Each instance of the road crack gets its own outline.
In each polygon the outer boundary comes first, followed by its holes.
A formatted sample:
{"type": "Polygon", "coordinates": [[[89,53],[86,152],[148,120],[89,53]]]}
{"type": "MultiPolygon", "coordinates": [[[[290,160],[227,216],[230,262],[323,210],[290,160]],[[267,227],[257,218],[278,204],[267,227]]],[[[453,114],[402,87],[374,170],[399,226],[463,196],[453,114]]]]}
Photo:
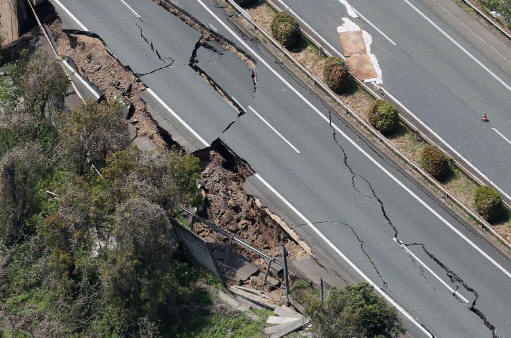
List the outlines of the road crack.
{"type": "MultiPolygon", "coordinates": [[[[476,307],[477,300],[479,299],[479,295],[477,291],[472,287],[467,284],[464,280],[433,254],[426,248],[424,244],[420,243],[412,243],[406,244],[402,244],[408,247],[409,246],[417,246],[421,247],[424,252],[444,271],[446,275],[450,280],[452,284],[456,287],[456,291],[458,290],[460,285],[474,296],[474,300],[469,305],[468,309],[479,317],[483,322],[485,326],[489,329],[491,333],[493,338],[497,338],[499,337],[496,333],[496,327],[492,324],[488,318],[480,309],[476,307]]],[[[458,299],[459,299],[456,295],[452,295],[458,299]]]]}

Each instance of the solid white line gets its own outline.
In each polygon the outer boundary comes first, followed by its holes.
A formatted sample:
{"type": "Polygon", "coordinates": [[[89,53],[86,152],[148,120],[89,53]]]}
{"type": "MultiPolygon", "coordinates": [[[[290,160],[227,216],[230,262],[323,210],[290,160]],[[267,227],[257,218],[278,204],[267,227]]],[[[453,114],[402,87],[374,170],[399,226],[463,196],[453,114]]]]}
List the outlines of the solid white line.
{"type": "Polygon", "coordinates": [[[468,56],[495,79],[503,85],[507,89],[511,92],[511,86],[509,85],[494,73],[486,66],[469,52],[460,44],[456,40],[450,36],[421,11],[407,0],[403,0],[421,16],[440,32],[468,56]]]}
{"type": "MultiPolygon", "coordinates": [[[[453,153],[464,161],[472,170],[498,190],[500,194],[504,196],[509,200],[511,200],[511,196],[508,194],[497,185],[485,175],[476,167],[451,146],[442,138],[428,126],[420,119],[407,107],[382,87],[379,87],[384,91],[385,95],[387,95],[391,98],[406,111],[410,115],[426,129],[439,140],[453,153]]],[[[304,20],[295,13],[290,7],[283,3],[283,6],[291,13],[296,17],[300,19],[301,23],[305,26],[311,31],[326,45],[333,51],[342,59],[346,59],[339,50],[335,48],[323,37],[316,31],[304,20]]]]}
{"type": "Polygon", "coordinates": [[[139,19],[142,17],[128,4],[123,0],[119,0],[122,4],[126,6],[132,13],[133,14],[139,19]]]}
{"type": "Polygon", "coordinates": [[[388,176],[429,211],[473,248],[500,270],[511,279],[511,274],[485,252],[451,224],[409,188],[386,169],[375,159],[370,155],[334,123],[309,101],[296,89],[276,71],[241,38],[208,7],[200,0],[196,0],[207,11],[253,55],[257,58],[278,78],[305,103],[319,116],[327,123],[331,126],[368,159],[388,176]]]}
{"type": "Polygon", "coordinates": [[[397,44],[381,30],[364,16],[357,10],[351,6],[354,11],[367,23],[371,26],[385,38],[389,41],[392,45],[397,46],[397,44]]]}
{"type": "Polygon", "coordinates": [[[494,131],[506,141],[510,144],[511,144],[511,141],[499,131],[495,128],[492,128],[494,131]]]}
{"type": "Polygon", "coordinates": [[[299,217],[333,250],[345,261],[365,280],[378,292],[402,313],[406,317],[426,334],[427,336],[432,337],[432,335],[410,314],[398,303],[391,297],[387,294],[377,285],[347,257],[342,252],[321,232],[317,229],[315,225],[311,222],[274,188],[256,172],[255,177],[257,178],[271,191],[299,217]]]}
{"type": "Polygon", "coordinates": [[[511,196],[510,196],[491,180],[476,167],[451,146],[442,138],[434,131],[421,120],[409,109],[402,103],[384,88],[380,87],[382,91],[405,110],[406,110],[408,114],[412,116],[415,120],[419,122],[422,126],[424,128],[436,138],[441,141],[444,145],[446,147],[453,153],[458,157],[462,159],[469,167],[481,177],[488,182],[497,189],[501,195],[505,196],[509,200],[511,200],[511,196]]]}
{"type": "Polygon", "coordinates": [[[249,109],[261,120],[273,131],[285,142],[297,153],[300,154],[300,151],[289,141],[279,132],[268,122],[253,108],[250,106],[249,105],[249,109]]]}
{"type": "Polygon", "coordinates": [[[82,30],[87,32],[89,31],[87,27],[80,22],[62,3],[58,0],[51,0],[53,1],[57,4],[73,19],[78,25],[81,29],[82,30]]]}
{"type": "Polygon", "coordinates": [[[159,97],[149,88],[147,88],[148,93],[152,95],[164,108],[168,111],[185,127],[204,145],[207,147],[210,147],[210,144],[207,142],[196,132],[176,113],[159,97]]]}
{"type": "MultiPolygon", "coordinates": [[[[101,96],[91,87],[89,83],[82,78],[67,62],[68,61],[62,60],[63,63],[80,81],[89,91],[93,93],[94,97],[96,97],[96,99],[99,99],[101,96]]],[[[78,95],[80,96],[79,92],[78,95]]]]}
{"type": "Polygon", "coordinates": [[[393,240],[419,263],[429,272],[448,289],[451,293],[456,295],[459,298],[466,303],[469,303],[469,301],[457,291],[452,288],[420,259],[405,245],[400,244],[395,237],[393,240]]]}

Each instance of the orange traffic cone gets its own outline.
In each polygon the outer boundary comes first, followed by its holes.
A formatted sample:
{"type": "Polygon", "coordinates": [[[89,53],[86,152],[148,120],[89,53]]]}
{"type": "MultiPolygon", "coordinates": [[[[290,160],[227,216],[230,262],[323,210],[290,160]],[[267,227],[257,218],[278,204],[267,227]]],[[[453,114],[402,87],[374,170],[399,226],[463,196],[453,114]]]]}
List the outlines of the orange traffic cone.
{"type": "Polygon", "coordinates": [[[487,116],[487,113],[485,112],[483,112],[482,122],[489,122],[489,120],[487,116]]]}

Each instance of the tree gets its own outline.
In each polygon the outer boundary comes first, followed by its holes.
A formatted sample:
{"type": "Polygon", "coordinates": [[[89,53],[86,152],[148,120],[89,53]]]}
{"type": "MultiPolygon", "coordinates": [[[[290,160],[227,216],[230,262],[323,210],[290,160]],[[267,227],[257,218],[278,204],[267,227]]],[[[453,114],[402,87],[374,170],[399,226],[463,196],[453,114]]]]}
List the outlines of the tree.
{"type": "Polygon", "coordinates": [[[397,316],[395,308],[390,306],[383,298],[376,294],[372,287],[367,283],[361,282],[356,284],[350,285],[342,289],[332,288],[326,301],[322,305],[319,301],[311,305],[308,310],[312,318],[313,330],[321,337],[327,338],[380,337],[396,337],[405,332],[397,316]]]}
{"type": "Polygon", "coordinates": [[[484,186],[479,186],[476,190],[474,199],[477,212],[486,220],[489,222],[493,222],[497,220],[501,217],[503,210],[503,204],[502,199],[498,192],[493,189],[492,187],[484,186]]]}
{"type": "Polygon", "coordinates": [[[421,167],[433,177],[437,179],[442,179],[446,177],[450,170],[449,163],[449,158],[437,147],[433,145],[427,145],[421,153],[420,162],[421,167]]]}
{"type": "Polygon", "coordinates": [[[77,111],[72,113],[70,117],[63,116],[63,129],[61,135],[61,150],[64,155],[64,159],[74,170],[77,174],[84,174],[93,165],[98,169],[103,168],[106,164],[106,158],[117,152],[126,149],[130,144],[130,138],[126,124],[122,117],[122,112],[119,104],[95,103],[89,103],[84,105],[77,111]]]}
{"type": "Polygon", "coordinates": [[[13,244],[19,240],[29,235],[33,232],[33,224],[31,224],[31,217],[37,214],[40,210],[42,198],[39,193],[38,184],[48,172],[48,160],[43,154],[40,146],[30,143],[22,147],[17,147],[5,154],[0,163],[0,200],[2,203],[0,210],[0,239],[7,244],[13,244]]]}
{"type": "Polygon", "coordinates": [[[339,58],[329,57],[325,63],[323,74],[325,80],[330,89],[337,93],[342,93],[346,91],[350,88],[351,84],[351,77],[346,66],[343,61],[339,58]]]}
{"type": "Polygon", "coordinates": [[[398,128],[399,124],[399,119],[397,109],[389,103],[385,101],[381,100],[376,100],[371,107],[368,113],[368,119],[372,126],[383,134],[389,134],[393,132],[398,128]]]}
{"type": "Polygon", "coordinates": [[[271,24],[271,28],[274,38],[286,48],[293,48],[300,42],[301,34],[298,22],[297,23],[296,19],[289,14],[285,12],[278,12],[275,16],[271,24]]]}
{"type": "Polygon", "coordinates": [[[13,78],[19,91],[19,95],[23,97],[22,110],[27,113],[36,116],[39,120],[48,115],[47,106],[52,103],[55,106],[59,106],[58,102],[64,95],[68,85],[69,81],[67,77],[56,59],[50,57],[44,50],[40,49],[30,57],[26,54],[17,61],[15,67],[13,74],[13,78]]]}

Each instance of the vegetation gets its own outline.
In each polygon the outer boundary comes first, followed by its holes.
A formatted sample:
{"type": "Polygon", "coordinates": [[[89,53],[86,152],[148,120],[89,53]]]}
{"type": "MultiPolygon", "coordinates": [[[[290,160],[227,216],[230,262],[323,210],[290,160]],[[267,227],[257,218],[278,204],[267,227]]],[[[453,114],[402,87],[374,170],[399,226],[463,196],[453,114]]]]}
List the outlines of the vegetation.
{"type": "Polygon", "coordinates": [[[257,4],[259,0],[235,0],[235,2],[239,5],[244,8],[256,5],[257,4]]]}
{"type": "Polygon", "coordinates": [[[498,220],[501,216],[503,212],[503,204],[501,196],[494,189],[487,186],[481,186],[476,189],[475,196],[475,206],[477,211],[483,218],[489,222],[493,222],[498,220]]]}
{"type": "Polygon", "coordinates": [[[200,172],[197,158],[176,151],[160,150],[145,153],[130,145],[126,125],[116,104],[87,104],[71,114],[60,113],[60,105],[67,81],[58,64],[41,52],[26,56],[7,68],[9,81],[0,82],[2,96],[0,106],[0,269],[0,332],[8,336],[129,336],[218,337],[234,333],[254,335],[265,319],[254,322],[239,314],[227,316],[211,312],[215,297],[202,286],[211,283],[212,277],[196,266],[177,241],[170,222],[178,204],[198,206],[203,202],[197,184],[200,172]]]}
{"type": "Polygon", "coordinates": [[[501,14],[503,19],[508,26],[509,27],[511,27],[511,0],[479,0],[479,1],[487,10],[491,11],[495,11],[501,14]]]}
{"type": "Polygon", "coordinates": [[[446,177],[449,173],[450,169],[449,162],[449,158],[437,147],[433,145],[428,145],[424,147],[421,153],[420,164],[422,168],[432,176],[437,179],[442,179],[446,177]]]}
{"type": "Polygon", "coordinates": [[[323,72],[323,76],[327,85],[331,89],[335,92],[339,94],[343,93],[350,89],[351,85],[351,77],[347,68],[343,61],[339,58],[334,57],[330,57],[326,60],[323,72]]]}
{"type": "Polygon", "coordinates": [[[285,12],[280,12],[275,15],[271,24],[272,35],[273,35],[275,39],[285,47],[289,49],[296,47],[299,43],[301,39],[301,33],[299,25],[296,19],[289,14],[285,12]]]}
{"type": "Polygon", "coordinates": [[[405,330],[398,319],[396,310],[374,291],[370,285],[364,282],[361,282],[356,284],[350,285],[342,289],[334,288],[331,289],[327,299],[323,303],[318,300],[308,306],[308,311],[312,319],[313,330],[319,337],[332,338],[375,337],[396,337],[405,332],[405,330]]]}
{"type": "Polygon", "coordinates": [[[385,135],[390,134],[396,130],[399,125],[399,121],[397,109],[389,103],[385,101],[381,100],[376,100],[371,107],[368,114],[368,118],[371,125],[380,132],[385,135]]]}

